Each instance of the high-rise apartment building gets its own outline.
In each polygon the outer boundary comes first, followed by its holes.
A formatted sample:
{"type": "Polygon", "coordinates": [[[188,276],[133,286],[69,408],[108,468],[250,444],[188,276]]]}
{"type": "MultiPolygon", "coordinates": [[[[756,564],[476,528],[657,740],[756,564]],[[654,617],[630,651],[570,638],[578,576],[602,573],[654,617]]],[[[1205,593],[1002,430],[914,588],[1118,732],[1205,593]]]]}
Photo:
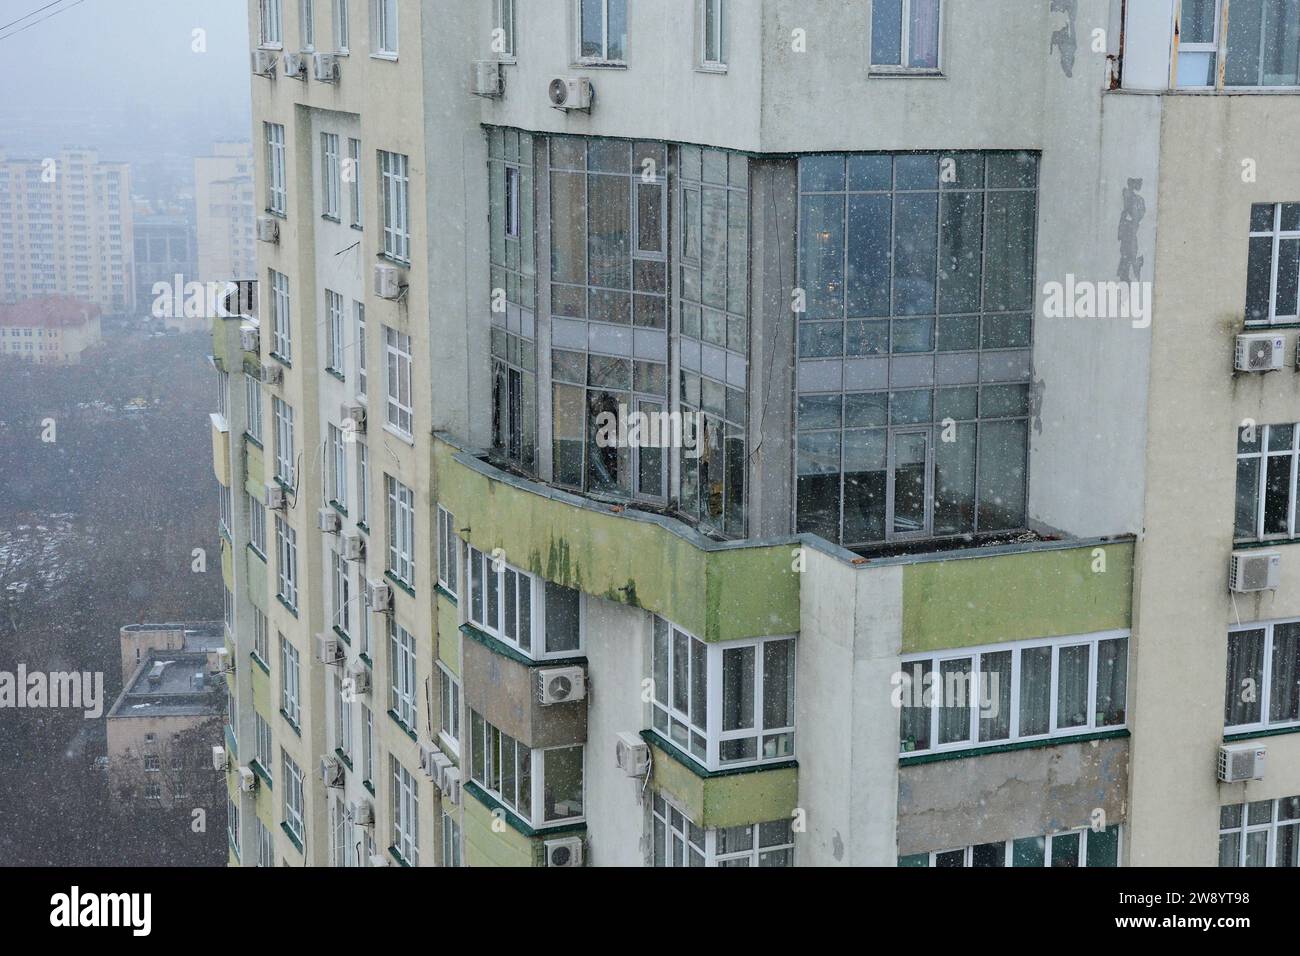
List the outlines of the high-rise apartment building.
{"type": "Polygon", "coordinates": [[[1300,830],[1300,551],[1294,543],[1298,403],[1292,381],[1300,212],[1288,95],[1300,91],[1294,11],[1284,2],[911,0],[816,5],[794,0],[498,0],[432,7],[404,0],[252,2],[258,277],[213,335],[222,402],[213,433],[223,498],[223,569],[234,607],[232,690],[239,743],[228,779],[243,822],[231,863],[370,865],[1064,866],[1297,864],[1300,830]],[[239,766],[262,782],[236,794],[239,766]]]}
{"type": "Polygon", "coordinates": [[[94,303],[108,314],[126,314],[134,307],[133,228],[129,167],[123,163],[101,162],[94,151],[70,148],[55,156],[34,159],[0,158],[0,301],[11,302],[46,295],[68,295],[94,303]]]}
{"type": "Polygon", "coordinates": [[[195,158],[195,216],[197,236],[197,274],[192,277],[201,282],[225,282],[232,278],[252,278],[256,273],[254,229],[255,206],[252,146],[248,143],[218,143],[213,145],[212,155],[195,158]]]}

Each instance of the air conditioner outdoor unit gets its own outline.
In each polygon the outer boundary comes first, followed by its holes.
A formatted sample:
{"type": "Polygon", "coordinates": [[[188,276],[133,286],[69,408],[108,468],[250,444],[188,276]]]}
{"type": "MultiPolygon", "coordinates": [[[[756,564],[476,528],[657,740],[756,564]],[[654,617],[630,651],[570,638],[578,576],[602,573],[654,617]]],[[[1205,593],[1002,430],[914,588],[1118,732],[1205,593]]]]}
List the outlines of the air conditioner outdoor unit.
{"type": "Polygon", "coordinates": [[[538,670],[538,677],[540,684],[540,704],[547,705],[583,700],[586,695],[585,673],[582,667],[570,666],[569,667],[543,668],[538,670]]]}
{"type": "Polygon", "coordinates": [[[502,64],[494,60],[478,60],[471,63],[470,92],[474,95],[491,98],[500,97],[504,91],[502,64]]]}
{"type": "Polygon", "coordinates": [[[315,636],[318,662],[329,665],[340,663],[345,657],[342,647],[336,637],[331,634],[322,633],[315,636]]]}
{"type": "Polygon", "coordinates": [[[321,532],[326,533],[338,533],[341,528],[341,516],[331,506],[326,506],[318,509],[318,527],[321,532]]]}
{"type": "Polygon", "coordinates": [[[401,270],[395,266],[383,263],[377,263],[374,267],[374,293],[377,297],[390,300],[398,299],[402,291],[401,270]]]}
{"type": "Polygon", "coordinates": [[[1217,776],[1220,781],[1230,783],[1264,779],[1266,748],[1253,744],[1234,744],[1219,746],[1217,766],[1217,776]]]}
{"type": "Polygon", "coordinates": [[[252,325],[245,325],[240,327],[240,346],[242,351],[257,354],[260,349],[260,338],[259,327],[252,325]]]}
{"type": "Polygon", "coordinates": [[[340,417],[345,422],[351,421],[357,434],[364,434],[366,430],[367,409],[365,405],[355,402],[344,402],[340,408],[340,417]]]}
{"type": "Polygon", "coordinates": [[[327,787],[342,787],[344,783],[344,767],[342,763],[336,756],[330,755],[321,756],[320,769],[323,781],[327,787]]]}
{"type": "Polygon", "coordinates": [[[460,805],[460,785],[461,781],[459,768],[451,767],[444,771],[440,788],[445,799],[452,805],[460,805]]]}
{"type": "Polygon", "coordinates": [[[241,766],[239,769],[239,790],[242,792],[254,792],[257,786],[257,778],[255,773],[248,766],[241,766]]]}
{"type": "Polygon", "coordinates": [[[583,858],[582,845],[582,838],[577,836],[544,841],[544,847],[547,867],[581,867],[583,858]]]}
{"type": "Polygon", "coordinates": [[[338,83],[340,72],[340,64],[339,57],[332,53],[315,53],[313,59],[313,66],[314,76],[317,81],[331,83],[338,83]]]}
{"type": "Polygon", "coordinates": [[[307,75],[309,53],[303,52],[297,53],[285,53],[284,58],[284,70],[286,75],[305,80],[307,75]]]}
{"type": "Polygon", "coordinates": [[[370,669],[362,664],[356,664],[349,671],[349,678],[353,681],[352,686],[355,693],[362,694],[370,692],[372,681],[370,669]]]}
{"type": "Polygon", "coordinates": [[[419,743],[420,755],[420,765],[423,772],[432,779],[435,772],[435,756],[440,756],[442,753],[440,749],[434,745],[427,743],[419,743]]]}
{"type": "Polygon", "coordinates": [[[286,497],[284,489],[277,483],[267,483],[264,487],[264,499],[263,503],[266,508],[273,510],[281,510],[285,508],[286,504],[286,497]]]}
{"type": "Polygon", "coordinates": [[[359,534],[343,534],[341,541],[341,554],[344,560],[351,561],[359,561],[364,557],[365,549],[365,539],[359,534]]]}
{"type": "Polygon", "coordinates": [[[456,768],[451,760],[439,750],[433,757],[433,768],[430,776],[435,786],[441,791],[445,788],[447,781],[447,774],[456,768]]]}
{"type": "Polygon", "coordinates": [[[1246,593],[1277,589],[1279,585],[1280,571],[1280,553],[1275,551],[1248,550],[1232,552],[1230,568],[1230,590],[1239,593],[1246,593]]]}
{"type": "Polygon", "coordinates": [[[616,741],[616,766],[629,777],[640,777],[644,775],[649,765],[650,758],[648,745],[636,733],[620,732],[616,741]]]}
{"type": "Polygon", "coordinates": [[[212,761],[212,766],[214,770],[223,771],[227,770],[227,761],[225,747],[218,745],[211,747],[212,761]]]}
{"type": "Polygon", "coordinates": [[[1234,366],[1237,371],[1254,372],[1264,372],[1283,369],[1285,361],[1285,342],[1284,337],[1268,333],[1247,333],[1236,336],[1234,366]]]}
{"type": "Polygon", "coordinates": [[[588,77],[555,77],[548,84],[548,97],[552,106],[557,109],[568,110],[590,110],[594,97],[594,89],[588,77]]]}
{"type": "Polygon", "coordinates": [[[252,51],[251,59],[252,65],[252,71],[254,75],[274,78],[278,59],[274,51],[260,49],[252,51]]]}
{"type": "Polygon", "coordinates": [[[362,800],[360,801],[354,801],[349,804],[348,814],[351,821],[355,824],[361,826],[373,826],[374,822],[374,813],[372,805],[367,801],[362,800]]]}
{"type": "Polygon", "coordinates": [[[280,386],[283,381],[283,367],[277,363],[261,363],[259,377],[262,383],[271,386],[280,386]]]}
{"type": "Polygon", "coordinates": [[[256,234],[258,241],[269,243],[279,243],[279,222],[275,217],[267,215],[257,216],[256,225],[256,234]]]}
{"type": "Polygon", "coordinates": [[[373,612],[386,612],[392,609],[392,588],[388,583],[378,580],[369,580],[366,585],[365,598],[367,604],[373,612]]]}

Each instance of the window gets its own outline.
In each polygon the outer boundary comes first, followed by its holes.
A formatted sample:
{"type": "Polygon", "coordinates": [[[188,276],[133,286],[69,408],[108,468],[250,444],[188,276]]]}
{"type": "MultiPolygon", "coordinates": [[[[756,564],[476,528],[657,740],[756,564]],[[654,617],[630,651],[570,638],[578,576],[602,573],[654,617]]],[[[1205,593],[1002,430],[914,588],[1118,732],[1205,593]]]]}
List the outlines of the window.
{"type": "Polygon", "coordinates": [[[374,752],[375,754],[372,710],[362,702],[361,707],[362,719],[361,723],[362,735],[362,761],[361,768],[363,781],[371,782],[375,780],[374,752]]]}
{"type": "Polygon", "coordinates": [[[299,18],[301,49],[305,51],[314,50],[315,29],[314,14],[314,0],[299,0],[299,18]]]}
{"type": "Polygon", "coordinates": [[[419,866],[418,827],[418,799],[417,780],[390,754],[390,763],[392,783],[392,806],[393,848],[406,863],[412,866],[419,866]]]}
{"type": "Polygon", "coordinates": [[[483,631],[537,660],[580,654],[582,642],[582,602],[580,592],[530,575],[471,547],[467,550],[466,593],[461,599],[468,599],[467,619],[483,631]]]}
{"type": "Polygon", "coordinates": [[[334,735],[336,748],[350,759],[352,748],[352,712],[351,701],[356,695],[349,691],[345,679],[341,678],[337,680],[337,692],[335,696],[335,710],[334,735]]]}
{"type": "Polygon", "coordinates": [[[509,62],[515,60],[515,0],[493,0],[494,30],[491,49],[498,59],[509,62]]]}
{"type": "Polygon", "coordinates": [[[357,386],[358,396],[364,399],[366,395],[367,383],[367,359],[365,307],[362,302],[355,302],[356,339],[357,349],[357,386]]]}
{"type": "Polygon", "coordinates": [[[1179,18],[1177,86],[1183,88],[1283,88],[1300,85],[1300,22],[1294,0],[1243,0],[1231,5],[1215,0],[1182,0],[1179,18]],[[1221,72],[1219,68],[1220,56],[1224,58],[1221,72]]]}
{"type": "Polygon", "coordinates": [[[247,418],[247,434],[260,445],[262,438],[262,397],[260,384],[254,376],[246,373],[244,377],[246,390],[247,418]]]}
{"type": "Polygon", "coordinates": [[[272,831],[264,825],[258,817],[253,815],[257,840],[257,867],[274,867],[274,845],[272,831]]]}
{"type": "Polygon", "coordinates": [[[790,820],[780,820],[745,826],[737,826],[706,831],[689,820],[686,814],[655,792],[652,803],[652,865],[659,867],[792,867],[794,839],[790,820]]]}
{"type": "Polygon", "coordinates": [[[451,813],[444,809],[442,813],[442,866],[447,867],[461,867],[460,832],[460,827],[451,813]]]}
{"type": "Polygon", "coordinates": [[[357,441],[356,445],[358,468],[358,482],[357,521],[359,525],[365,526],[368,520],[368,500],[369,492],[368,469],[368,450],[365,444],[357,441]]]}
{"type": "Polygon", "coordinates": [[[579,61],[583,63],[592,64],[608,63],[620,64],[626,61],[627,35],[627,0],[578,0],[579,61]]]}
{"type": "Polygon", "coordinates": [[[439,505],[437,510],[438,530],[438,583],[454,597],[458,592],[458,561],[460,542],[455,525],[455,516],[439,505]]]}
{"type": "Polygon", "coordinates": [[[1069,868],[1118,867],[1121,827],[1117,825],[1100,830],[1075,830],[1048,835],[988,843],[962,848],[899,857],[899,867],[980,868],[1042,867],[1069,868]]]}
{"type": "MultiPolygon", "coordinates": [[[[363,597],[359,611],[357,621],[359,639],[358,644],[358,653],[368,659],[372,656],[370,614],[363,597]]],[[[364,565],[360,564],[357,569],[357,594],[364,596],[366,582],[364,565]]]]}
{"type": "Polygon", "coordinates": [[[344,432],[331,423],[327,428],[329,453],[328,494],[332,503],[346,510],[348,498],[347,480],[348,472],[344,432]]]}
{"type": "Polygon", "coordinates": [[[398,0],[370,0],[371,22],[372,54],[386,57],[395,58],[398,53],[398,0]]]}
{"type": "Polygon", "coordinates": [[[471,778],[522,820],[535,827],[578,821],[583,815],[584,747],[576,746],[530,750],[471,710],[471,778]]]}
{"type": "Polygon", "coordinates": [[[296,728],[300,723],[300,684],[299,655],[297,649],[281,634],[279,636],[281,648],[281,708],[283,713],[296,728]]]}
{"type": "Polygon", "coordinates": [[[341,193],[340,146],[338,134],[321,133],[322,175],[322,216],[336,220],[340,218],[341,193]]]}
{"type": "Polygon", "coordinates": [[[161,784],[157,782],[145,783],[143,789],[144,798],[149,801],[161,801],[161,784]]]}
{"type": "Polygon", "coordinates": [[[261,715],[255,711],[255,727],[256,749],[255,758],[269,779],[272,773],[273,767],[273,751],[271,726],[261,715]]]}
{"type": "Polygon", "coordinates": [[[305,836],[303,815],[304,809],[303,773],[294,760],[282,749],[282,767],[284,783],[283,790],[284,795],[282,809],[284,823],[301,848],[303,844],[305,836]]]}
{"type": "Polygon", "coordinates": [[[331,832],[331,865],[335,867],[345,867],[349,865],[348,842],[348,832],[349,826],[343,801],[338,799],[330,800],[331,832]]]}
{"type": "Polygon", "coordinates": [[[275,518],[277,541],[278,596],[295,614],[297,610],[297,572],[296,531],[278,513],[275,518]]]}
{"type": "Polygon", "coordinates": [[[363,224],[363,207],[361,177],[361,141],[354,138],[348,138],[348,157],[344,167],[343,180],[349,184],[350,214],[350,225],[356,228],[361,228],[363,224]]]}
{"type": "Polygon", "coordinates": [[[710,770],[790,759],[794,756],[794,638],[778,638],[708,645],[656,616],[652,652],[653,730],[710,770]]]}
{"type": "Polygon", "coordinates": [[[267,172],[268,192],[267,211],[282,216],[286,216],[287,206],[287,179],[285,141],[285,128],[282,124],[264,123],[267,146],[267,172]]]}
{"type": "Polygon", "coordinates": [[[1219,867],[1300,867],[1300,796],[1220,807],[1219,867]]]}
{"type": "Polygon", "coordinates": [[[414,535],[414,492],[392,476],[385,475],[385,488],[387,497],[388,571],[401,582],[409,587],[414,584],[414,556],[415,552],[414,535]]]}
{"type": "Polygon", "coordinates": [[[233,522],[232,511],[233,507],[232,490],[226,486],[218,485],[219,505],[219,519],[220,529],[227,538],[231,538],[231,529],[233,522]]]}
{"type": "Polygon", "coordinates": [[[416,653],[414,637],[409,631],[394,622],[390,615],[388,622],[390,645],[390,710],[407,727],[413,729],[417,727],[416,676],[416,653]]]}
{"type": "Polygon", "coordinates": [[[272,296],[271,307],[272,355],[286,362],[292,361],[291,315],[290,304],[289,281],[288,276],[275,270],[270,270],[272,296]]]}
{"type": "Polygon", "coordinates": [[[413,417],[411,382],[411,341],[409,336],[385,326],[385,385],[387,397],[387,423],[405,438],[412,437],[413,417]]]}
{"type": "Polygon", "coordinates": [[[705,68],[724,69],[726,64],[725,33],[727,26],[725,21],[727,0],[699,0],[700,20],[698,26],[700,41],[700,65],[705,68]]]}
{"type": "Polygon", "coordinates": [[[940,37],[940,0],[871,0],[871,64],[873,69],[921,71],[937,72],[939,65],[940,37]]]}
{"type": "Polygon", "coordinates": [[[381,204],[383,213],[384,255],[407,264],[410,258],[409,191],[409,158],[405,155],[380,150],[381,204]]]}
{"type": "Polygon", "coordinates": [[[905,657],[895,681],[895,704],[901,708],[900,753],[943,752],[1024,739],[1068,737],[1126,725],[1128,635],[1111,632],[1092,636],[1059,638],[1053,641],[996,645],[905,657]]]}
{"type": "Polygon", "coordinates": [[[145,772],[157,773],[161,771],[161,766],[159,757],[155,754],[145,754],[143,757],[143,768],[145,772]]]}
{"type": "Polygon", "coordinates": [[[1300,320],[1298,297],[1300,290],[1300,203],[1252,204],[1247,279],[1246,324],[1294,323],[1300,320]]]}
{"type": "Polygon", "coordinates": [[[275,477],[291,490],[296,486],[296,469],[294,439],[294,409],[278,397],[273,396],[273,416],[276,428],[275,437],[275,477]]]}
{"type": "Polygon", "coordinates": [[[259,0],[260,43],[263,47],[274,48],[282,48],[282,9],[281,0],[259,0]]]}
{"type": "Polygon", "coordinates": [[[338,52],[348,53],[350,42],[350,26],[348,21],[349,7],[348,0],[333,0],[333,25],[336,48],[338,52]]]}
{"type": "Polygon", "coordinates": [[[1275,728],[1300,726],[1300,622],[1279,622],[1234,629],[1228,634],[1228,658],[1225,697],[1225,733],[1233,734],[1275,728]]]}
{"type": "Polygon", "coordinates": [[[271,659],[269,651],[268,622],[265,614],[259,609],[254,606],[253,611],[254,632],[253,651],[263,662],[269,664],[271,659]]]}
{"type": "Polygon", "coordinates": [[[460,722],[460,683],[442,663],[438,661],[437,665],[440,687],[440,736],[445,748],[455,754],[459,754],[460,722]]]}
{"type": "Polygon", "coordinates": [[[266,556],[266,510],[262,502],[250,495],[246,495],[249,520],[249,533],[250,545],[264,560],[266,556]]]}
{"type": "Polygon", "coordinates": [[[1296,536],[1296,481],[1300,434],[1300,425],[1286,424],[1244,427],[1240,430],[1238,442],[1234,539],[1240,541],[1292,538],[1296,536]]]}
{"type": "Polygon", "coordinates": [[[330,553],[332,580],[332,588],[333,626],[347,636],[350,632],[350,607],[351,603],[349,570],[347,563],[332,549],[330,553]]]}
{"type": "Polygon", "coordinates": [[[1017,530],[1025,527],[1038,158],[1035,153],[991,153],[813,156],[800,159],[799,277],[807,299],[797,321],[797,528],[855,548],[888,541],[1017,530]]]}

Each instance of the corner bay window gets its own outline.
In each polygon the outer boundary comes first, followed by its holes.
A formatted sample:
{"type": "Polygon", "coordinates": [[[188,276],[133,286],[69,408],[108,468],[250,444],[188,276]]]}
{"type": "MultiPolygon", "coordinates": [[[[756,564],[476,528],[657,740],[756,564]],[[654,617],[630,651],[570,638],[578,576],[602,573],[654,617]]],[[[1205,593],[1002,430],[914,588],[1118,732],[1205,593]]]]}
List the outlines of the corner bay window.
{"type": "Polygon", "coordinates": [[[943,752],[1017,740],[1063,738],[1126,725],[1128,635],[1118,631],[1088,636],[945,651],[905,658],[894,682],[895,703],[901,707],[900,753],[943,752]]]}
{"type": "Polygon", "coordinates": [[[653,709],[652,726],[655,732],[710,770],[788,760],[794,756],[794,638],[775,638],[707,644],[657,616],[654,622],[652,658],[653,709]]]}
{"type": "Polygon", "coordinates": [[[652,839],[653,866],[660,867],[792,867],[794,839],[790,820],[779,820],[750,825],[721,828],[707,831],[691,822],[685,813],[656,793],[652,805],[653,834],[652,839]]]}
{"type": "Polygon", "coordinates": [[[549,658],[575,656],[581,652],[581,592],[533,576],[469,546],[466,570],[466,592],[460,599],[468,600],[467,619],[483,631],[516,648],[532,659],[540,660],[549,658]]]}
{"type": "Polygon", "coordinates": [[[582,745],[530,750],[471,710],[471,779],[527,823],[535,827],[579,821],[583,815],[584,771],[584,749],[582,745]]]}
{"type": "Polygon", "coordinates": [[[1220,807],[1219,867],[1300,867],[1300,796],[1220,807]]]}

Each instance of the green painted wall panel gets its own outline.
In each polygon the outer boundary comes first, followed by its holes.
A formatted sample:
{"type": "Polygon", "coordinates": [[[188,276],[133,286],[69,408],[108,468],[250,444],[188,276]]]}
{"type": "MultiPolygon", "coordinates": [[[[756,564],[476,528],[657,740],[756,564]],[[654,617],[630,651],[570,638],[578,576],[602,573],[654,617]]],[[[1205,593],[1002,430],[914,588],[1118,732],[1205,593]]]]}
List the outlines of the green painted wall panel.
{"type": "Polygon", "coordinates": [[[228,590],[234,592],[234,576],[232,547],[223,535],[220,539],[220,546],[221,572],[223,583],[228,590]]]}
{"type": "Polygon", "coordinates": [[[462,819],[465,861],[470,867],[532,867],[534,863],[534,841],[507,825],[499,833],[492,830],[493,812],[470,793],[462,791],[464,805],[462,819]]]}
{"type": "Polygon", "coordinates": [[[1130,541],[1096,547],[1032,551],[1015,554],[916,563],[904,567],[902,651],[907,653],[1126,628],[1130,626],[1134,547],[1130,541]],[[1097,571],[1097,551],[1104,553],[1105,572],[1097,571]]]}
{"type": "Polygon", "coordinates": [[[457,606],[448,598],[439,593],[436,597],[436,620],[438,632],[438,657],[458,678],[461,672],[460,659],[460,637],[457,606]]]}
{"type": "Polygon", "coordinates": [[[246,573],[243,580],[249,601],[262,612],[267,614],[269,597],[267,575],[267,564],[247,547],[242,550],[246,566],[246,573]]]}
{"type": "Polygon", "coordinates": [[[654,747],[652,786],[669,797],[698,825],[707,828],[749,825],[790,817],[797,805],[797,768],[793,767],[702,777],[660,748],[654,747]]]}
{"type": "Polygon", "coordinates": [[[798,632],[800,579],[791,568],[790,547],[772,546],[706,551],[660,525],[628,519],[615,512],[581,507],[494,480],[454,460],[455,449],[438,440],[434,452],[439,501],[455,514],[458,525],[471,528],[468,540],[485,553],[502,547],[508,561],[542,577],[620,603],[641,607],[659,613],[703,639],[717,641],[798,632]]]}
{"type": "Polygon", "coordinates": [[[242,443],[245,450],[246,461],[245,490],[258,501],[263,501],[265,477],[265,455],[263,450],[245,439],[242,443]]]}

